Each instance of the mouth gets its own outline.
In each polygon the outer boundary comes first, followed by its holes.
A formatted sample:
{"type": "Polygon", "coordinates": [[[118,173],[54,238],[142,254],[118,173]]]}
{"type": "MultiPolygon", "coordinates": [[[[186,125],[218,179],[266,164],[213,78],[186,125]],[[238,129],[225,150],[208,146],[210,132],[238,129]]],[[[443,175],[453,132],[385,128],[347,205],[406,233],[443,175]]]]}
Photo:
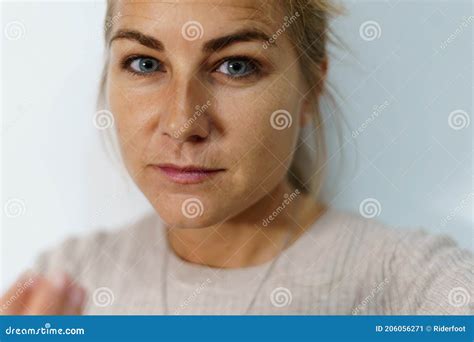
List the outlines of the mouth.
{"type": "Polygon", "coordinates": [[[175,183],[182,184],[195,184],[203,182],[211,179],[212,178],[225,171],[225,169],[221,168],[211,168],[200,166],[193,165],[181,166],[176,165],[172,164],[159,164],[155,165],[152,165],[153,168],[166,178],[171,181],[175,183]]]}

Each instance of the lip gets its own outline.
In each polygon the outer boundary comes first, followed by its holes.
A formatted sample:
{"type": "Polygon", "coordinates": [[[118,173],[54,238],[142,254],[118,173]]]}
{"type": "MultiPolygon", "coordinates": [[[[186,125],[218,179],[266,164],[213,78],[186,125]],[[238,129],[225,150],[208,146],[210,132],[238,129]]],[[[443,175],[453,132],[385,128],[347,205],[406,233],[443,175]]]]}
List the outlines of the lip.
{"type": "Polygon", "coordinates": [[[157,165],[152,165],[152,167],[163,175],[172,182],[180,184],[197,184],[206,181],[224,171],[226,169],[218,168],[211,168],[193,165],[180,166],[173,164],[159,164],[157,165]]]}

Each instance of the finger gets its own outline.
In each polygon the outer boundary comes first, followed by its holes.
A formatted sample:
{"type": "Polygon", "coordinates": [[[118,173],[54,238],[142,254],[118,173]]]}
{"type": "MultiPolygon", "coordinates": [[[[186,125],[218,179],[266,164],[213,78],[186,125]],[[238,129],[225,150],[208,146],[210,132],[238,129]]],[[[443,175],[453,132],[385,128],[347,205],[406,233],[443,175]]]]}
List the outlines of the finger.
{"type": "Polygon", "coordinates": [[[30,271],[26,271],[20,275],[20,276],[6,292],[0,299],[0,315],[17,315],[24,311],[28,301],[34,288],[37,283],[37,277],[34,273],[30,271]]]}
{"type": "Polygon", "coordinates": [[[86,292],[84,288],[76,284],[75,284],[70,287],[65,311],[64,315],[82,315],[86,296],[86,292]]]}
{"type": "Polygon", "coordinates": [[[41,277],[33,294],[31,294],[31,298],[27,305],[25,315],[59,315],[64,313],[66,300],[67,300],[68,287],[71,281],[65,273],[58,273],[49,278],[41,277]]]}

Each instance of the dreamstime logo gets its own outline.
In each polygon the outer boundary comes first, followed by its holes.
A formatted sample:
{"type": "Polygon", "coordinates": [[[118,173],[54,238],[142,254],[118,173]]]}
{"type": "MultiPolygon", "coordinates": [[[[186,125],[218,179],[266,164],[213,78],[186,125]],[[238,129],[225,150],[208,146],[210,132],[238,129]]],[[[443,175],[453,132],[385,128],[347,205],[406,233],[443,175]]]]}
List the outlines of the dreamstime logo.
{"type": "Polygon", "coordinates": [[[471,296],[470,295],[467,289],[463,287],[455,287],[449,292],[448,297],[449,304],[455,307],[461,307],[467,305],[470,301],[471,296]]]}
{"type": "Polygon", "coordinates": [[[22,328],[14,327],[10,326],[4,329],[4,333],[7,335],[19,336],[48,335],[85,335],[85,328],[59,328],[53,327],[51,323],[47,322],[42,326],[38,328],[22,328]]]}
{"type": "Polygon", "coordinates": [[[182,204],[181,210],[184,216],[188,218],[195,218],[199,216],[202,216],[204,210],[203,205],[203,204],[199,199],[195,198],[190,198],[185,200],[182,204]]]}
{"type": "Polygon", "coordinates": [[[0,307],[0,314],[4,312],[6,310],[16,301],[21,297],[22,293],[23,293],[29,288],[33,286],[35,282],[31,276],[27,280],[22,283],[17,284],[17,288],[15,292],[8,298],[4,301],[0,307]]]}
{"type": "Polygon", "coordinates": [[[291,114],[287,111],[282,109],[276,111],[271,114],[270,121],[272,127],[277,130],[283,130],[292,126],[292,119],[291,114]]]}
{"type": "Polygon", "coordinates": [[[283,197],[285,197],[284,198],[281,204],[267,217],[262,220],[262,224],[265,228],[266,227],[287,207],[290,203],[296,199],[296,198],[300,193],[299,189],[296,189],[295,191],[289,194],[285,193],[283,197]]]}
{"type": "Polygon", "coordinates": [[[367,198],[361,202],[359,207],[359,211],[362,216],[366,218],[373,218],[380,215],[381,211],[381,206],[380,202],[376,199],[372,198],[367,198]]]}
{"type": "Polygon", "coordinates": [[[452,42],[459,36],[465,32],[463,31],[468,31],[467,28],[468,28],[468,24],[470,24],[473,22],[474,16],[470,15],[472,16],[467,17],[463,17],[463,20],[453,33],[440,45],[441,49],[446,49],[448,45],[452,42]]]}
{"type": "Polygon", "coordinates": [[[185,300],[179,307],[179,308],[175,310],[175,314],[178,315],[180,314],[182,310],[186,308],[189,304],[195,300],[208,285],[209,284],[213,281],[209,278],[207,278],[206,281],[201,283],[185,300]]]}
{"type": "Polygon", "coordinates": [[[187,21],[182,27],[181,33],[182,33],[183,38],[189,41],[192,41],[200,39],[203,37],[204,30],[202,24],[197,21],[187,21]]]}
{"type": "Polygon", "coordinates": [[[26,32],[25,26],[21,22],[17,21],[13,21],[6,24],[4,31],[5,36],[7,40],[18,40],[24,37],[24,36],[26,32]]]}
{"type": "Polygon", "coordinates": [[[112,113],[110,111],[103,109],[105,110],[100,110],[96,112],[93,119],[93,123],[96,128],[100,130],[104,130],[109,128],[113,126],[114,122],[114,118],[112,113]]]}
{"type": "Polygon", "coordinates": [[[455,110],[449,114],[448,121],[449,126],[453,129],[456,130],[460,130],[466,128],[470,125],[470,118],[467,112],[463,110],[455,110]]]}
{"type": "Polygon", "coordinates": [[[374,105],[373,107],[373,111],[370,117],[367,118],[357,129],[352,131],[352,136],[354,139],[356,138],[368,128],[371,123],[375,121],[388,107],[390,104],[392,99],[388,99],[390,100],[386,100],[380,105],[374,105]]]}
{"type": "Polygon", "coordinates": [[[104,26],[104,30],[107,31],[111,28],[112,28],[112,26],[117,24],[117,23],[120,19],[122,17],[122,13],[120,12],[119,11],[116,15],[110,18],[110,17],[106,19],[106,22],[104,26]]]}
{"type": "Polygon", "coordinates": [[[371,290],[370,294],[365,297],[359,305],[352,310],[352,314],[354,315],[358,314],[362,310],[371,302],[372,302],[376,295],[383,290],[384,287],[389,283],[389,279],[385,278],[382,282],[379,283],[376,287],[371,290]]]}
{"type": "Polygon", "coordinates": [[[439,224],[439,228],[443,228],[459,214],[459,212],[460,212],[470,204],[468,202],[473,200],[474,198],[474,192],[470,192],[472,193],[467,194],[454,209],[452,209],[446,217],[444,217],[440,225],[439,224]]]}
{"type": "Polygon", "coordinates": [[[290,16],[290,17],[286,16],[284,17],[284,21],[280,28],[266,41],[263,44],[263,48],[266,49],[271,45],[274,44],[278,37],[282,35],[290,25],[294,23],[300,15],[301,14],[297,11],[296,10],[295,14],[290,16]]]}
{"type": "Polygon", "coordinates": [[[292,300],[292,295],[291,291],[287,288],[283,287],[276,287],[271,293],[270,298],[272,305],[279,308],[283,307],[288,306],[291,304],[292,300]]]}
{"type": "Polygon", "coordinates": [[[113,293],[111,289],[106,287],[100,287],[95,290],[93,294],[93,303],[97,306],[101,307],[105,307],[113,304],[115,298],[113,293]]]}
{"type": "Polygon", "coordinates": [[[17,198],[12,198],[8,200],[7,200],[4,206],[4,212],[6,216],[10,218],[14,218],[22,216],[26,213],[26,206],[25,202],[21,199],[17,198]]]}
{"type": "Polygon", "coordinates": [[[173,133],[174,138],[178,138],[198,119],[211,105],[211,103],[209,99],[203,106],[197,105],[195,107],[195,112],[194,112],[192,117],[187,120],[178,130],[173,133]]]}
{"type": "Polygon", "coordinates": [[[381,37],[382,31],[381,27],[379,23],[375,21],[364,21],[366,22],[362,23],[359,29],[360,36],[363,40],[368,41],[372,41],[381,37]]]}

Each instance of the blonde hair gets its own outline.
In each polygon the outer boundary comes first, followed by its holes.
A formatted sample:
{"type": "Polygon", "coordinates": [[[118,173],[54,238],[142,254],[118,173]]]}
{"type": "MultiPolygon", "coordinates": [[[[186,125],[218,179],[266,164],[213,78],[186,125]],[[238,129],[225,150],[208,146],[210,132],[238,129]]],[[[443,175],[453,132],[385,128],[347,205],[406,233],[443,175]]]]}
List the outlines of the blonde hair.
{"type": "MultiPolygon", "coordinates": [[[[336,109],[336,103],[332,94],[332,89],[327,83],[323,66],[328,58],[328,42],[336,44],[340,41],[329,28],[329,20],[334,16],[342,13],[343,9],[329,0],[283,0],[283,10],[286,15],[284,20],[288,23],[288,16],[297,16],[297,20],[291,20],[290,24],[286,23],[284,31],[287,31],[298,57],[302,75],[310,92],[316,92],[319,96],[311,96],[310,100],[314,110],[312,117],[312,125],[310,135],[314,137],[313,147],[309,146],[307,140],[300,134],[297,147],[288,174],[290,182],[298,189],[317,197],[321,190],[325,177],[325,165],[327,161],[327,147],[323,119],[321,109],[320,98],[323,94],[336,109]]],[[[110,39],[111,26],[114,21],[114,6],[117,0],[107,0],[107,8],[104,26],[105,30],[105,41],[107,45],[110,39]]],[[[105,87],[107,79],[107,67],[108,61],[106,57],[100,85],[98,107],[103,107],[105,103],[105,87]]]]}

